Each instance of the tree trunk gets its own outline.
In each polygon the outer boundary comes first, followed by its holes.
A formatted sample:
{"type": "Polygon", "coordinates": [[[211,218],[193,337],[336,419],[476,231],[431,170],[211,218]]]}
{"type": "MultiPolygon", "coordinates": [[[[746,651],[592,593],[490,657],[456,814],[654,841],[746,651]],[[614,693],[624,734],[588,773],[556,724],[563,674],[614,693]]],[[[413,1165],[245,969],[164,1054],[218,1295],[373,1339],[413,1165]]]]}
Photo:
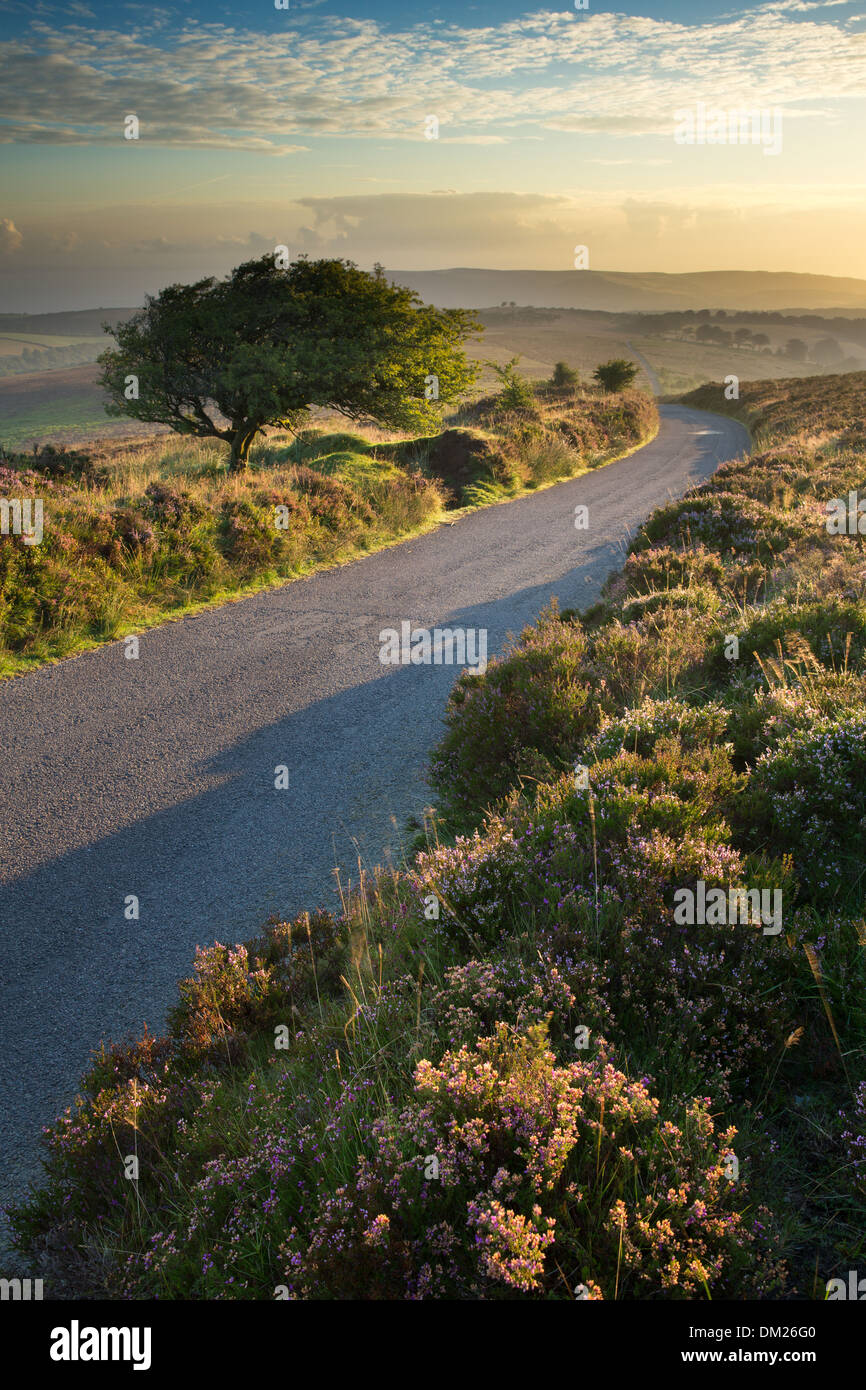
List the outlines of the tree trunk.
{"type": "Polygon", "coordinates": [[[244,427],[237,430],[231,438],[230,448],[229,472],[235,472],[246,470],[249,450],[257,432],[257,428],[244,427]]]}

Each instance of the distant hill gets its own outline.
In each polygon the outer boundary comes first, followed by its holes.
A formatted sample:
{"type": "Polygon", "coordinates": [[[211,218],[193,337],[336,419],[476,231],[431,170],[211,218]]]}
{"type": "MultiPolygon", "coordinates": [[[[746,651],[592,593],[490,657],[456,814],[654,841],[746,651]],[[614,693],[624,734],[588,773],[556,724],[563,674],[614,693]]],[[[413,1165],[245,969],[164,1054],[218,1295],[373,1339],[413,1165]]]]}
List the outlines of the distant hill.
{"type": "Polygon", "coordinates": [[[99,335],[105,322],[113,324],[124,321],[137,312],[137,308],[102,308],[39,314],[0,314],[0,333],[10,334],[21,333],[88,337],[99,335]]]}
{"type": "Polygon", "coordinates": [[[715,271],[680,274],[578,270],[562,271],[504,270],[456,268],[431,271],[388,271],[389,279],[417,291],[425,301],[441,307],[487,308],[508,301],[545,308],[578,308],[617,312],[687,309],[691,308],[771,310],[795,312],[818,310],[831,313],[866,309],[866,280],[784,272],[715,271]]]}
{"type": "MultiPolygon", "coordinates": [[[[441,307],[491,308],[507,301],[526,306],[618,313],[710,309],[799,313],[819,312],[827,316],[866,313],[866,280],[784,272],[715,271],[678,274],[648,272],[500,270],[477,268],[457,268],[427,271],[387,271],[390,280],[416,290],[425,301],[441,307]]],[[[0,315],[0,332],[82,336],[100,334],[103,322],[123,322],[138,310],[133,306],[37,314],[0,315]]]]}

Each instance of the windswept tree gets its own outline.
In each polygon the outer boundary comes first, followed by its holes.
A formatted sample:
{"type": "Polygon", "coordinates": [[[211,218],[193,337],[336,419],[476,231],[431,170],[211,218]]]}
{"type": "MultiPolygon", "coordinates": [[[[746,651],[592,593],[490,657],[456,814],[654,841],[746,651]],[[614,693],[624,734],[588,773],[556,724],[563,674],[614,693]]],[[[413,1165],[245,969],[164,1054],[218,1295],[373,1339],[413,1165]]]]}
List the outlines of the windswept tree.
{"type": "Polygon", "coordinates": [[[395,430],[435,427],[440,405],[454,401],[473,385],[477,370],[467,359],[461,344],[481,327],[468,311],[425,306],[413,291],[389,283],[381,267],[368,274],[347,261],[299,259],[281,270],[269,255],[240,265],[225,280],[205,279],[191,285],[173,285],[147,300],[144,308],[124,323],[110,328],[118,346],[100,355],[101,381],[109,396],[108,413],[166,424],[180,434],[225,440],[230,446],[230,469],[244,469],[253,439],[265,427],[297,431],[312,406],[329,407],[356,421],[367,417],[395,430]]]}
{"type": "Polygon", "coordinates": [[[606,390],[610,392],[619,392],[632,385],[640,368],[634,363],[626,359],[613,359],[598,366],[593,375],[595,380],[606,390]]]}

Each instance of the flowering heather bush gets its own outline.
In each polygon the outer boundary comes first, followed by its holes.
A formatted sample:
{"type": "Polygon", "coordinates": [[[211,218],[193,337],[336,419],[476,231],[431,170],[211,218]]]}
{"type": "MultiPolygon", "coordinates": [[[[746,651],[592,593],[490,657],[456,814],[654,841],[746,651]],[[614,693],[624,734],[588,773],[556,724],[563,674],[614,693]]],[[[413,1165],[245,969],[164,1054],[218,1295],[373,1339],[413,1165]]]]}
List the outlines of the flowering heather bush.
{"type": "Polygon", "coordinates": [[[490,817],[483,834],[476,830],[471,837],[457,837],[454,846],[439,846],[433,850],[419,854],[408,878],[422,898],[432,892],[446,909],[446,917],[467,940],[498,941],[501,937],[503,905],[520,892],[525,880],[527,866],[524,853],[515,841],[513,833],[500,818],[490,817]]]}
{"type": "Polygon", "coordinates": [[[145,496],[149,501],[149,511],[154,520],[164,526],[184,528],[202,516],[204,510],[197,501],[193,499],[187,489],[175,488],[164,482],[154,481],[149,484],[145,490],[145,496]]]}
{"type": "Polygon", "coordinates": [[[808,730],[823,719],[829,718],[833,722],[855,714],[866,706],[866,681],[853,673],[826,672],[809,680],[807,690],[800,686],[775,686],[768,690],[749,690],[747,695],[731,701],[729,727],[736,757],[752,766],[762,753],[777,746],[785,736],[795,731],[808,730]]]}
{"type": "Polygon", "coordinates": [[[675,735],[680,749],[693,751],[720,742],[726,734],[729,715],[727,710],[717,700],[697,707],[674,699],[662,700],[645,699],[639,706],[627,710],[619,717],[605,718],[598,733],[587,741],[584,752],[588,759],[599,762],[615,756],[621,751],[630,751],[644,758],[651,757],[659,740],[675,735]]]}
{"type": "Polygon", "coordinates": [[[862,896],[862,881],[866,863],[866,710],[837,720],[826,717],[787,734],[758,758],[751,776],[748,797],[740,816],[753,836],[764,834],[770,847],[778,853],[791,852],[799,879],[821,903],[853,889],[862,896]]]}
{"type": "Polygon", "coordinates": [[[669,590],[643,595],[624,603],[622,611],[623,621],[627,624],[638,622],[649,615],[662,612],[668,617],[676,610],[690,614],[716,614],[725,606],[722,598],[710,587],[704,586],[669,590]]]}
{"type": "Polygon", "coordinates": [[[299,1005],[338,990],[347,943],[340,926],[329,912],[321,911],[289,923],[272,920],[261,937],[232,948],[220,944],[196,950],[194,976],[179,983],[180,1001],[170,1015],[171,1028],[189,1050],[209,1053],[217,1060],[235,1043],[258,1031],[271,1032],[275,1024],[287,1024],[299,1005]]]}
{"type": "MultiPolygon", "coordinates": [[[[770,657],[776,667],[780,663],[791,680],[808,684],[816,673],[823,675],[824,671],[855,672],[863,669],[866,646],[866,604],[840,601],[803,602],[786,595],[757,610],[745,626],[732,628],[738,635],[741,661],[746,661],[753,653],[765,660],[770,657]]],[[[720,652],[715,659],[717,668],[724,669],[724,657],[720,652]]]]}
{"type": "MultiPolygon", "coordinates": [[[[537,963],[531,967],[525,1004],[552,1011],[551,1031],[559,1044],[577,1022],[625,1041],[643,1037],[662,1055],[676,1049],[686,1066],[720,1094],[751,1087],[751,1078],[780,1047],[800,1017],[799,1000],[809,973],[805,958],[793,965],[787,936],[770,941],[748,924],[683,926],[674,923],[674,890],[703,880],[708,886],[787,882],[754,868],[748,874],[739,853],[725,844],[716,803],[735,781],[725,749],[704,749],[680,766],[680,789],[692,797],[689,803],[672,793],[656,761],[623,754],[594,768],[592,800],[566,777],[540,790],[529,808],[514,802],[511,813],[492,822],[488,832],[419,858],[415,873],[418,894],[437,893],[443,913],[436,932],[467,952],[479,936],[488,950],[504,952],[528,932],[528,948],[557,978],[540,976],[537,963]]],[[[476,1014],[480,1025],[494,1022],[485,987],[471,988],[479,971],[505,1019],[513,1017],[511,996],[496,967],[495,963],[472,964],[447,976],[458,993],[455,1010],[447,1005],[451,984],[437,996],[436,1015],[448,1020],[449,1030],[476,1014]]]]}
{"type": "Polygon", "coordinates": [[[693,585],[718,584],[724,579],[725,565],[719,556],[699,542],[686,550],[665,546],[655,546],[639,550],[632,550],[627,557],[623,570],[606,582],[605,592],[610,599],[624,595],[640,596],[672,589],[687,588],[693,585]]]}
{"type": "Polygon", "coordinates": [[[0,536],[0,641],[15,643],[26,639],[27,634],[39,627],[52,600],[45,592],[46,567],[41,547],[22,545],[10,536],[0,536]]]}
{"type": "Polygon", "coordinates": [[[65,481],[96,481],[100,471],[89,454],[48,444],[30,453],[7,453],[0,448],[0,491],[3,487],[2,474],[6,471],[4,465],[8,464],[10,470],[24,471],[33,477],[35,486],[42,487],[46,479],[65,481]]]}
{"type": "Polygon", "coordinates": [[[362,1160],[352,1181],[324,1202],[308,1234],[298,1229],[286,1246],[286,1281],[298,1297],[488,1298],[543,1294],[570,1299],[584,1283],[600,1298],[737,1292],[744,1255],[755,1232],[742,1213],[746,1192],[725,1178],[725,1159],[736,1137],[732,1128],[719,1134],[701,1101],[694,1101],[677,1124],[659,1119],[659,1105],[642,1082],[631,1082],[614,1066],[602,1042],[591,1059],[558,1067],[538,1025],[520,1036],[501,1023],[492,1035],[444,1056],[439,1066],[422,1060],[415,1069],[415,1099],[393,1122],[377,1121],[374,1160],[362,1160]]]}
{"type": "Polygon", "coordinates": [[[688,548],[695,544],[720,552],[733,551],[765,558],[785,550],[792,540],[805,534],[804,527],[787,512],[769,507],[754,498],[748,498],[740,494],[706,490],[692,492],[684,499],[658,509],[644,525],[632,546],[635,550],[666,545],[688,548]]]}
{"type": "Polygon", "coordinates": [[[536,627],[525,629],[520,641],[503,658],[490,662],[484,675],[465,672],[454,686],[446,711],[447,731],[432,766],[431,779],[456,822],[476,817],[511,789],[523,774],[535,777],[561,769],[574,755],[582,739],[597,728],[604,710],[611,707],[604,686],[588,661],[586,639],[578,624],[561,622],[554,608],[542,615],[536,627]]]}
{"type": "Polygon", "coordinates": [[[605,943],[611,984],[608,996],[618,1024],[616,1036],[653,1038],[660,1055],[676,1055],[717,1094],[754,1094],[756,1077],[764,1075],[768,1058],[778,1052],[802,1015],[800,1004],[807,964],[795,961],[787,936],[764,937],[758,927],[742,924],[684,926],[676,923],[671,905],[675,888],[694,887],[698,880],[725,889],[760,882],[755,872],[748,873],[736,854],[723,845],[708,846],[697,836],[677,842],[657,832],[633,838],[613,864],[625,906],[624,929],[605,943]]]}
{"type": "Polygon", "coordinates": [[[0,494],[21,496],[26,494],[39,495],[53,491],[56,485],[26,464],[32,464],[32,456],[18,456],[19,460],[13,467],[10,463],[8,455],[0,455],[0,494]]]}
{"type": "Polygon", "coordinates": [[[693,685],[697,695],[703,688],[702,668],[708,650],[717,645],[719,621],[711,610],[715,605],[694,603],[685,609],[664,600],[655,612],[643,612],[639,619],[624,623],[617,617],[595,630],[592,640],[592,658],[595,668],[604,674],[601,679],[617,710],[640,702],[647,694],[664,696],[679,688],[686,695],[693,685]],[[690,678],[691,673],[697,673],[697,682],[690,678]]]}
{"type": "Polygon", "coordinates": [[[44,1134],[47,1182],[23,1209],[12,1213],[12,1225],[24,1242],[47,1243],[49,1249],[66,1245],[80,1249],[93,1245],[92,1232],[116,1223],[115,1229],[132,1239],[134,1216],[129,1223],[131,1185],[124,1170],[124,1156],[134,1154],[138,1158],[143,1179],[136,1192],[147,1203],[156,1189],[150,1178],[160,1167],[161,1154],[173,1145],[176,1117],[194,1104],[196,1084],[171,1081],[169,1060],[161,1048],[152,1054],[146,1043],[126,1051],[114,1078],[105,1075],[113,1063],[103,1052],[85,1089],[89,1094],[80,1098],[44,1134]],[[106,1085],[98,1087],[99,1074],[105,1076],[106,1085]]]}
{"type": "Polygon", "coordinates": [[[431,995],[427,1007],[438,1036],[454,1047],[493,1032],[498,1024],[505,1023],[523,1030],[530,1025],[545,1022],[561,1047],[573,1047],[575,1027],[592,1025],[596,1031],[605,1029],[613,1020],[597,989],[602,976],[592,962],[567,962],[568,983],[556,965],[542,959],[528,960],[518,957],[473,960],[446,970],[443,986],[431,995]]]}
{"type": "Polygon", "coordinates": [[[561,808],[588,840],[593,827],[602,847],[623,842],[632,829],[658,830],[678,836],[698,831],[706,841],[717,841],[727,836],[725,810],[744,780],[733,769],[728,747],[701,745],[690,750],[676,734],[658,734],[651,757],[623,749],[589,767],[590,796],[564,781],[539,789],[539,806],[561,808]]]}

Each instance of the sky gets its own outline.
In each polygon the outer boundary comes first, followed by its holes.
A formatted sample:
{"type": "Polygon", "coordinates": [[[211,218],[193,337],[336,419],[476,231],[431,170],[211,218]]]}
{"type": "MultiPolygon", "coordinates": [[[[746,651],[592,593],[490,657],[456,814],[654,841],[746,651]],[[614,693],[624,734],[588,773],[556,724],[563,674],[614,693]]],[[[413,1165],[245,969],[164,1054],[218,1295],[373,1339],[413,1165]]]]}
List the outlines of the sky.
{"type": "Polygon", "coordinates": [[[294,0],[160,5],[78,0],[0,0],[0,313],[135,304],[167,284],[219,273],[276,247],[406,270],[468,266],[567,270],[580,244],[591,269],[665,272],[730,269],[796,271],[866,278],[866,0],[780,0],[776,3],[589,2],[585,9],[527,3],[427,4],[294,0]],[[682,136],[701,103],[707,112],[763,112],[764,143],[712,142],[682,136]],[[138,120],[138,139],[125,138],[129,115],[138,120]]]}

